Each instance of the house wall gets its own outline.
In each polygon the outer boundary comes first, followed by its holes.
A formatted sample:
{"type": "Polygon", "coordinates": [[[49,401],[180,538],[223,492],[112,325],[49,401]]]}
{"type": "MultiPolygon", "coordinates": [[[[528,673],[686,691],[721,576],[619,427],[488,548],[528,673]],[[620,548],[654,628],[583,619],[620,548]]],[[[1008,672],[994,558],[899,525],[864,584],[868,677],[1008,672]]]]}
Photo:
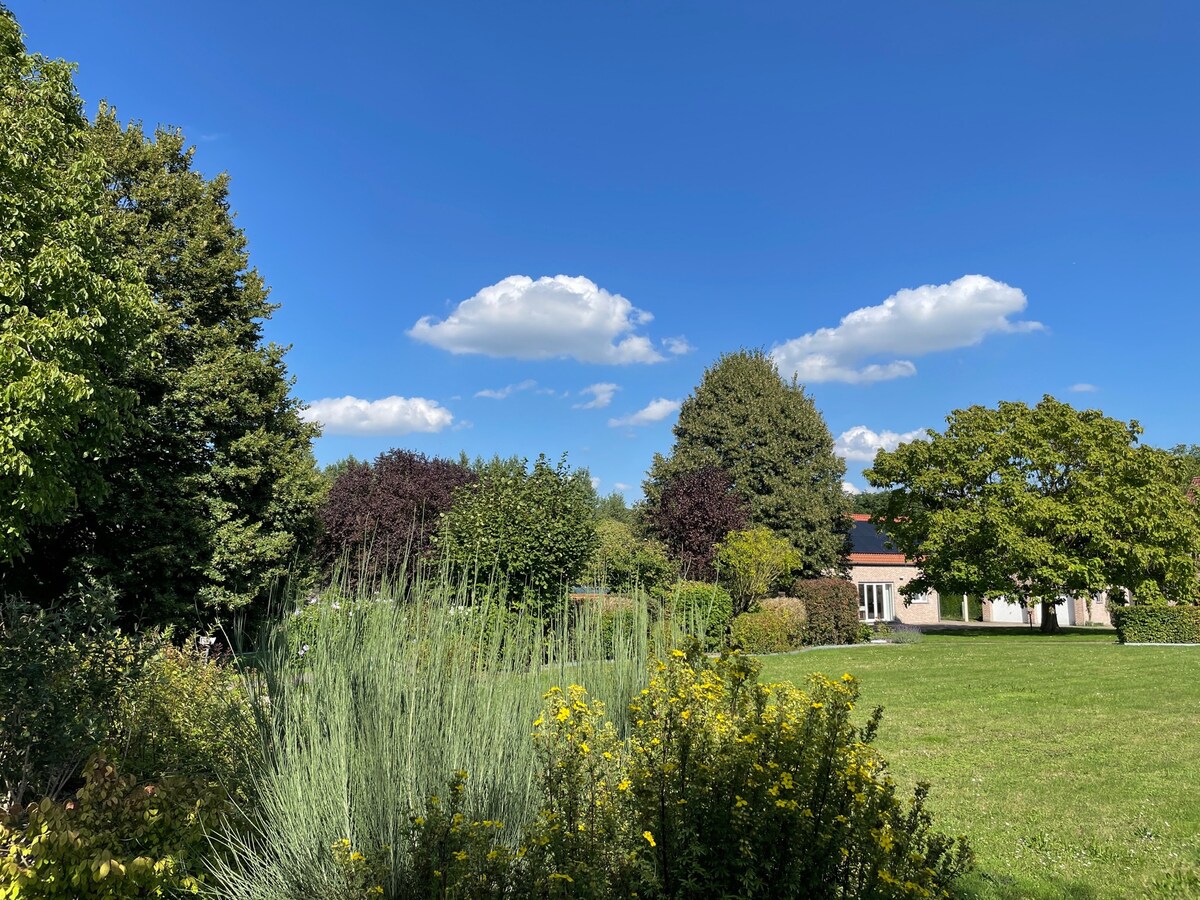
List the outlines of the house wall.
{"type": "MultiPolygon", "coordinates": [[[[1076,597],[1066,602],[1071,604],[1070,615],[1065,615],[1063,606],[1059,607],[1059,624],[1085,625],[1089,622],[1086,600],[1082,597],[1076,597]]],[[[1110,627],[1112,623],[1109,611],[1109,600],[1107,594],[1102,594],[1092,602],[1091,623],[1110,627]]],[[[1006,615],[1003,619],[997,608],[1000,604],[990,601],[984,601],[984,620],[989,622],[1000,621],[1008,621],[1014,616],[1010,605],[1005,606],[1006,615]]],[[[1029,608],[1022,616],[1022,622],[1027,623],[1032,619],[1033,625],[1039,625],[1041,621],[1041,609],[1039,604],[1029,608]]]]}
{"type": "Polygon", "coordinates": [[[899,590],[917,575],[916,567],[911,565],[871,565],[855,564],[850,566],[850,580],[857,586],[863,583],[888,583],[892,585],[893,608],[894,620],[906,624],[936,624],[939,620],[939,605],[936,593],[931,593],[926,602],[915,602],[906,606],[899,590]]]}

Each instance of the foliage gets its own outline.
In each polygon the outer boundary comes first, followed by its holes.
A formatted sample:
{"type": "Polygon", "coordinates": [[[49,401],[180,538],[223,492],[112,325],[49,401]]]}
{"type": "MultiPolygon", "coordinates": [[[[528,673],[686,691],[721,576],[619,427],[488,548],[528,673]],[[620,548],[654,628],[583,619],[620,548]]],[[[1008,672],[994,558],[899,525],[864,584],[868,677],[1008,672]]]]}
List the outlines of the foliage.
{"type": "Polygon", "coordinates": [[[476,584],[501,583],[512,605],[525,605],[542,617],[550,616],[568,586],[577,581],[596,547],[595,514],[595,492],[585,471],[568,469],[564,458],[555,466],[541,455],[529,470],[523,462],[496,461],[482,467],[477,482],[457,489],[450,509],[443,516],[435,541],[457,571],[476,584]]]}
{"type": "Polygon", "coordinates": [[[215,781],[237,799],[245,800],[252,789],[252,772],[260,749],[253,710],[248,690],[234,664],[207,657],[191,641],[182,649],[166,645],[144,662],[136,678],[122,696],[112,741],[121,756],[121,768],[144,777],[185,776],[215,781]]]}
{"type": "Polygon", "coordinates": [[[86,783],[74,799],[60,804],[48,798],[30,807],[25,825],[0,825],[0,900],[109,900],[172,896],[178,892],[197,893],[204,880],[205,857],[210,849],[206,834],[230,809],[223,793],[200,780],[172,778],[141,785],[134,776],[121,775],[113,764],[101,757],[93,757],[85,768],[86,783]]]}
{"type": "Polygon", "coordinates": [[[886,510],[890,492],[886,491],[864,491],[850,496],[850,512],[871,515],[883,514],[886,510]]]}
{"type": "Polygon", "coordinates": [[[677,473],[660,485],[653,501],[642,508],[642,516],[646,530],[661,541],[680,561],[685,575],[692,579],[711,580],[716,578],[714,563],[715,547],[728,533],[745,527],[750,505],[734,488],[732,480],[725,471],[716,466],[706,465],[677,473]]]}
{"type": "Polygon", "coordinates": [[[633,510],[629,508],[623,494],[618,491],[614,491],[603,497],[598,498],[596,505],[596,518],[601,521],[608,519],[627,525],[632,525],[634,520],[633,510]]]}
{"type": "Polygon", "coordinates": [[[841,487],[846,465],[834,453],[832,436],[808,393],[794,380],[785,384],[771,358],[760,349],[726,354],[706,370],[699,385],[683,403],[674,429],[675,443],[670,457],[655,456],[645,490],[651,508],[658,504],[662,489],[678,474],[711,465],[724,470],[732,479],[735,490],[749,502],[751,524],[764,526],[787,538],[800,552],[804,574],[814,577],[843,567],[849,528],[848,501],[841,487]]]}
{"type": "Polygon", "coordinates": [[[583,896],[598,894],[586,888],[603,871],[614,896],[664,897],[707,896],[849,898],[945,896],[953,880],[971,865],[970,849],[931,830],[922,785],[906,809],[872,744],[879,719],[878,711],[862,729],[849,722],[859,689],[850,675],[837,682],[814,675],[806,688],[757,682],[757,664],[735,652],[710,661],[694,646],[654,665],[650,683],[630,709],[635,722],[623,747],[604,723],[604,711],[580,686],[548,693],[546,709],[535,723],[535,738],[543,750],[542,778],[549,801],[545,819],[556,828],[549,843],[553,869],[584,885],[583,896]]]}
{"type": "Polygon", "coordinates": [[[0,573],[11,591],[54,598],[85,571],[109,581],[119,593],[123,619],[141,624],[201,623],[265,600],[273,583],[301,575],[316,533],[315,506],[324,487],[309,448],[319,428],[303,420],[279,346],[262,341],[262,323],[274,310],[258,272],[249,267],[245,237],[229,209],[227,175],[207,179],[193,168],[193,153],[179,131],[162,129],[149,138],[136,123],[122,129],[113,110],[103,106],[78,151],[97,163],[99,192],[82,192],[105,246],[128,270],[140,272],[152,301],[148,306],[149,336],[140,352],[124,351],[130,365],[105,365],[105,390],[136,399],[121,433],[102,431],[106,457],[95,473],[104,489],[83,496],[71,517],[30,534],[31,549],[22,565],[0,573]]]}
{"type": "Polygon", "coordinates": [[[1156,606],[1136,605],[1132,606],[1114,606],[1109,609],[1120,643],[1200,643],[1200,606],[1156,606]]]}
{"type": "Polygon", "coordinates": [[[147,324],[148,302],[135,268],[113,254],[96,217],[104,192],[104,162],[86,140],[86,126],[69,64],[26,53],[13,14],[0,5],[0,190],[5,198],[0,207],[0,451],[0,564],[10,564],[28,550],[30,529],[59,522],[76,504],[100,497],[106,489],[98,463],[123,435],[134,397],[111,379],[136,363],[147,324]]]}
{"type": "Polygon", "coordinates": [[[790,593],[802,603],[806,612],[806,629],[804,643],[812,646],[846,644],[854,643],[858,632],[858,595],[853,583],[845,579],[835,578],[799,579],[793,583],[790,593]]]}
{"type": "Polygon", "coordinates": [[[77,773],[87,756],[110,737],[117,708],[135,674],[141,650],[112,624],[112,600],[95,591],[72,596],[65,607],[50,611],[12,598],[0,599],[0,773],[5,795],[0,812],[19,809],[28,794],[55,799],[77,773]]]}
{"type": "Polygon", "coordinates": [[[757,654],[787,652],[800,649],[805,642],[807,616],[804,604],[795,598],[773,598],[762,601],[757,610],[740,614],[733,621],[731,631],[731,644],[747,652],[757,654]]]}
{"type": "Polygon", "coordinates": [[[693,581],[680,581],[674,586],[667,599],[671,617],[679,631],[696,637],[708,649],[714,649],[724,643],[733,615],[733,600],[728,591],[718,584],[693,581]]]}
{"type": "Polygon", "coordinates": [[[394,449],[378,456],[374,463],[345,460],[318,513],[323,528],[322,551],[327,563],[343,565],[351,576],[389,570],[405,560],[418,560],[427,557],[439,517],[449,509],[456,489],[476,481],[475,474],[462,463],[436,458],[405,450],[394,449]]]}
{"type": "Polygon", "coordinates": [[[670,641],[670,633],[650,626],[649,604],[640,594],[630,599],[631,628],[606,638],[601,603],[581,602],[570,618],[551,627],[530,613],[511,615],[501,597],[470,607],[470,586],[428,581],[426,575],[380,588],[380,593],[342,598],[342,610],[320,602],[303,658],[282,631],[259,655],[271,706],[261,708],[265,758],[256,785],[255,839],[230,838],[230,864],[220,863],[224,897],[263,900],[328,895],[334,864],[328,848],[344,838],[371,860],[385,853],[391,896],[398,896],[407,871],[404,837],[433,794],[443,794],[450,773],[460,769],[470,773],[462,801],[472,820],[503,821],[514,841],[539,810],[530,727],[550,680],[585,680],[596,694],[619,710],[644,682],[644,662],[654,641],[670,641]]]}
{"type": "Polygon", "coordinates": [[[717,555],[721,568],[721,579],[728,585],[735,600],[735,612],[748,612],[756,601],[774,590],[803,564],[800,555],[787,539],[776,535],[767,527],[758,526],[744,530],[732,532],[718,545],[717,555]]]}
{"type": "Polygon", "coordinates": [[[656,541],[639,539],[630,525],[611,519],[602,519],[596,524],[597,544],[583,577],[586,584],[605,587],[612,591],[627,592],[640,586],[653,594],[661,595],[678,576],[677,567],[667,555],[663,546],[656,541]]]}
{"type": "Polygon", "coordinates": [[[1197,479],[1200,479],[1200,445],[1194,444],[1178,444],[1168,450],[1171,455],[1181,460],[1183,464],[1180,469],[1182,486],[1193,491],[1197,486],[1197,479]]]}
{"type": "Polygon", "coordinates": [[[1128,588],[1139,602],[1195,601],[1198,594],[1196,560],[1200,550],[1200,510],[1181,485],[1181,460],[1161,451],[1135,445],[1141,429],[1136,422],[1122,423],[1094,410],[1079,411],[1048,396],[1032,408],[1022,403],[1002,402],[995,410],[978,406],[952,412],[945,432],[880,453],[866,476],[874,486],[894,488],[885,516],[879,517],[896,547],[911,558],[920,558],[920,574],[902,590],[910,597],[932,588],[942,593],[1015,598],[1043,603],[1043,630],[1054,630],[1057,624],[1052,605],[1060,595],[1094,594],[1112,587],[1128,588]]]}

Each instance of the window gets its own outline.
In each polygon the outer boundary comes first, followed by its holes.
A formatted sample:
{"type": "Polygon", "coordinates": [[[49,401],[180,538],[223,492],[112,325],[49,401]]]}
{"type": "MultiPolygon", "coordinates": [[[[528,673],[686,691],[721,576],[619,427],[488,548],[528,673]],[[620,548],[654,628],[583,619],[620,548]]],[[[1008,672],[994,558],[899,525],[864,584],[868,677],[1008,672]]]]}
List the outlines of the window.
{"type": "Polygon", "coordinates": [[[937,597],[936,592],[928,590],[920,594],[913,596],[910,601],[913,604],[927,604],[937,597]]]}
{"type": "Polygon", "coordinates": [[[858,586],[859,594],[859,616],[861,621],[877,621],[888,620],[892,618],[892,583],[865,583],[858,586]]]}

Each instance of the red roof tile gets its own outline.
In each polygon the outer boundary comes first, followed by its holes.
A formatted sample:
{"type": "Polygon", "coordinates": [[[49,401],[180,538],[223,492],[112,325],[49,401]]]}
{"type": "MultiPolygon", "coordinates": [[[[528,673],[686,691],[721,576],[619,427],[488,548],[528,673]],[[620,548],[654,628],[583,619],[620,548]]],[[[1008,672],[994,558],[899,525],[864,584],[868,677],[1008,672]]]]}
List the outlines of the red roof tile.
{"type": "Polygon", "coordinates": [[[900,552],[888,553],[857,553],[851,552],[848,559],[852,565],[908,565],[909,561],[900,552]]]}

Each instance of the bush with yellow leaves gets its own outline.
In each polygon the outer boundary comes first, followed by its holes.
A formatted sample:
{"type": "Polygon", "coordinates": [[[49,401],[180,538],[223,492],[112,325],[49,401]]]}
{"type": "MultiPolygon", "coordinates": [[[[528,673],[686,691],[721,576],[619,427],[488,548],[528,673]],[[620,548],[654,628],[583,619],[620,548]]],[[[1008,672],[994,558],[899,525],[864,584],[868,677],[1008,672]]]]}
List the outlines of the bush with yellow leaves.
{"type": "Polygon", "coordinates": [[[72,799],[62,803],[47,798],[25,810],[22,823],[0,824],[0,900],[121,900],[198,893],[204,880],[204,858],[210,851],[206,832],[229,811],[227,795],[215,785],[189,778],[166,778],[152,784],[139,783],[135,777],[123,775],[106,759],[94,756],[84,768],[85,784],[72,799]]]}

